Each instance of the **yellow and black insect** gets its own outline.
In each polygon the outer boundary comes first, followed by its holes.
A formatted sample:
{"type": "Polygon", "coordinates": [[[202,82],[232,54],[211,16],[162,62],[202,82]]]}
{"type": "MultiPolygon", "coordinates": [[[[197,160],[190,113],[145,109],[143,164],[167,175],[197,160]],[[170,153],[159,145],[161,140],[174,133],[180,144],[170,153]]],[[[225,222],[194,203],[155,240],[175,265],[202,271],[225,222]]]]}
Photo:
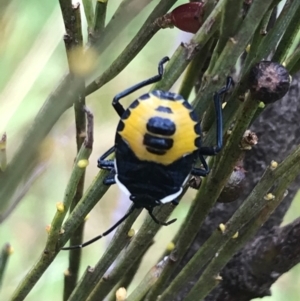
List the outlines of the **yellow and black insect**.
{"type": "Polygon", "coordinates": [[[120,118],[115,137],[115,145],[102,155],[98,161],[98,167],[111,171],[104,181],[105,185],[117,184],[129,197],[134,204],[129,212],[107,231],[82,245],[65,248],[70,249],[85,246],[108,234],[127,218],[135,208],[145,208],[157,224],[168,225],[176,220],[165,223],[158,220],[152,213],[153,208],[159,205],[171,202],[175,205],[179,204],[177,198],[181,193],[190,175],[205,176],[209,173],[209,168],[203,156],[218,154],[222,147],[222,117],[221,96],[229,90],[232,84],[232,79],[228,77],[226,86],[214,94],[214,98],[217,126],[217,145],[213,147],[201,147],[201,132],[200,123],[191,105],[180,95],[166,91],[156,90],[143,95],[136,100],[125,110],[119,101],[133,92],[147,85],[160,81],[163,75],[163,64],[169,60],[167,56],[158,63],[158,75],[132,86],[114,97],[112,104],[120,118]],[[202,164],[203,168],[193,167],[198,158],[202,164]],[[107,160],[107,156],[115,152],[115,160],[107,160]]]}

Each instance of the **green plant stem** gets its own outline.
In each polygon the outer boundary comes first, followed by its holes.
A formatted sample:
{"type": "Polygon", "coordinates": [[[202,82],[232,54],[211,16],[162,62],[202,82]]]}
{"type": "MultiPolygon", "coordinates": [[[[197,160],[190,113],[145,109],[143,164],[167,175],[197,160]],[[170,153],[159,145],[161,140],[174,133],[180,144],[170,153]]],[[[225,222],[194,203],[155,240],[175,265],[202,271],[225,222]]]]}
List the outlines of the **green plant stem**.
{"type": "MultiPolygon", "coordinates": [[[[141,254],[140,258],[132,266],[117,284],[114,288],[110,293],[106,299],[108,300],[106,301],[115,301],[116,299],[116,292],[119,288],[123,287],[127,289],[131,283],[142,261],[143,257],[147,251],[146,249],[145,252],[141,254]]],[[[126,253],[124,248],[122,252],[126,253]]],[[[122,253],[120,257],[122,258],[122,253]]]]}
{"type": "Polygon", "coordinates": [[[194,87],[198,77],[202,70],[202,69],[205,65],[207,59],[212,51],[215,44],[215,40],[213,37],[200,51],[191,62],[188,66],[188,67],[185,74],[177,94],[181,95],[184,99],[188,99],[191,92],[194,87]]]}
{"type": "MultiPolygon", "coordinates": [[[[80,91],[80,88],[74,83],[70,74],[63,77],[55,90],[49,95],[36,117],[31,126],[26,132],[26,134],[6,170],[5,175],[0,174],[1,183],[0,196],[1,201],[0,204],[0,221],[5,219],[1,217],[7,216],[6,211],[10,206],[10,200],[13,194],[24,177],[29,174],[33,170],[37,152],[40,145],[53,126],[64,112],[71,107],[76,97],[80,91]]],[[[71,27],[71,23],[76,19],[73,15],[74,11],[68,1],[61,0],[60,2],[65,20],[65,24],[71,27]]],[[[106,49],[116,36],[112,33],[109,32],[109,28],[105,28],[104,32],[112,37],[104,41],[101,39],[98,46],[101,48],[102,52],[106,49]]],[[[126,24],[116,22],[115,30],[119,31],[127,26],[126,24]]],[[[136,15],[136,10],[131,11],[136,15]]],[[[171,1],[174,3],[177,1],[173,0],[171,1]]],[[[168,1],[163,1],[164,3],[168,3],[168,1]]]]}
{"type": "MultiPolygon", "coordinates": [[[[273,28],[269,32],[261,41],[257,49],[250,50],[250,58],[246,60],[245,65],[242,76],[241,83],[239,90],[245,89],[245,87],[248,83],[247,80],[249,72],[253,64],[267,57],[275,48],[284,32],[286,31],[293,18],[294,14],[298,11],[300,5],[300,1],[292,1],[288,0],[285,5],[282,11],[273,28]]],[[[232,109],[232,106],[228,106],[227,110],[232,109]]],[[[232,112],[228,112],[228,115],[232,114],[232,112]]]]}
{"type": "Polygon", "coordinates": [[[168,259],[169,258],[166,258],[161,261],[152,268],[150,270],[139,284],[135,290],[127,297],[126,301],[140,301],[159,278],[163,270],[167,263],[168,259]]]}
{"type": "Polygon", "coordinates": [[[267,32],[266,30],[271,18],[274,9],[270,8],[269,9],[265,14],[259,25],[256,30],[253,36],[250,47],[250,51],[248,51],[244,64],[244,66],[249,66],[250,64],[256,56],[256,54],[258,50],[260,44],[266,36],[267,32]]]}
{"type": "Polygon", "coordinates": [[[276,62],[283,63],[287,56],[291,48],[292,48],[300,29],[300,22],[299,18],[300,10],[300,6],[298,6],[297,10],[294,14],[294,15],[291,19],[280,41],[272,60],[276,62]]]}
{"type": "Polygon", "coordinates": [[[158,31],[160,28],[155,21],[158,17],[162,15],[168,11],[177,0],[167,0],[165,1],[161,1],[155,8],[136,35],[123,51],[111,65],[111,66],[98,77],[91,83],[87,86],[86,91],[86,95],[88,95],[100,88],[117,75],[127,66],[140,51],[158,31]]]}
{"type": "MultiPolygon", "coordinates": [[[[47,268],[55,258],[59,250],[57,247],[57,241],[61,234],[61,226],[64,219],[67,213],[69,207],[76,192],[77,187],[80,180],[85,169],[77,165],[80,160],[87,160],[91,153],[91,141],[88,140],[89,137],[87,137],[86,143],[83,144],[76,158],[74,166],[71,175],[70,179],[67,185],[61,209],[58,209],[55,215],[51,224],[51,228],[49,234],[45,248],[40,258],[23,280],[15,291],[11,300],[14,301],[23,300],[27,295],[42,275],[47,268]]],[[[72,233],[69,229],[69,232],[63,234],[67,241],[72,233]]],[[[73,213],[77,211],[74,209],[73,213]]],[[[73,231],[76,229],[72,228],[73,231]]]]}
{"type": "MultiPolygon", "coordinates": [[[[81,18],[79,4],[72,6],[74,17],[73,24],[69,30],[69,34],[64,35],[64,39],[70,74],[72,74],[72,78],[74,82],[79,88],[78,95],[76,95],[74,104],[76,131],[77,154],[79,152],[85,139],[86,124],[85,119],[85,97],[84,93],[85,87],[85,81],[83,77],[76,72],[76,66],[79,62],[75,59],[75,55],[79,56],[79,60],[82,56],[83,52],[83,42],[81,18]]],[[[67,272],[64,276],[64,283],[63,300],[65,301],[71,293],[76,285],[79,270],[81,255],[81,251],[77,249],[77,252],[71,252],[69,258],[69,266],[67,272]]],[[[83,195],[85,172],[83,172],[78,182],[72,203],[70,208],[71,212],[83,195]]],[[[76,229],[70,240],[71,244],[80,244],[83,236],[83,225],[76,229]]],[[[89,118],[89,134],[92,142],[93,140],[93,115],[88,111],[86,111],[87,115],[89,118]]],[[[91,141],[89,149],[93,148],[91,141]]]]}
{"type": "MultiPolygon", "coordinates": [[[[256,110],[258,103],[249,97],[242,109],[226,145],[220,155],[221,156],[218,166],[222,166],[222,168],[214,168],[215,163],[208,177],[203,179],[201,186],[197,194],[181,228],[174,240],[176,247],[176,262],[168,265],[163,273],[167,273],[170,275],[175,268],[177,263],[181,260],[184,255],[197,234],[210,209],[211,209],[218,198],[224,186],[229,178],[236,163],[239,159],[242,152],[239,146],[239,143],[252,118],[252,117],[256,110]],[[230,155],[225,158],[225,153],[230,155]]],[[[174,287],[173,285],[174,280],[169,287],[164,292],[161,297],[160,301],[170,300],[168,299],[172,297],[174,291],[179,289],[180,285],[179,280],[174,287]]]]}
{"type": "Polygon", "coordinates": [[[58,243],[58,247],[59,249],[64,246],[67,241],[69,240],[70,234],[74,232],[81,223],[82,223],[86,216],[99,201],[110,187],[103,185],[103,181],[106,177],[108,173],[101,170],[97,175],[92,183],[79,202],[74,210],[70,214],[68,218],[63,225],[63,232],[58,243]]]}
{"type": "Polygon", "coordinates": [[[233,38],[233,40],[228,40],[227,43],[213,69],[212,74],[207,74],[207,76],[212,77],[217,74],[220,76],[225,76],[229,73],[226,73],[233,68],[237,59],[245,49],[254,33],[259,25],[265,14],[269,9],[272,3],[272,0],[268,0],[261,2],[253,2],[249,11],[236,34],[233,38]]]}
{"type": "Polygon", "coordinates": [[[217,162],[216,167],[213,171],[213,173],[218,173],[218,172],[222,173],[222,164],[226,165],[224,166],[230,165],[233,171],[236,161],[238,161],[242,152],[239,142],[240,142],[243,135],[247,129],[253,117],[256,112],[259,105],[258,101],[252,98],[252,97],[249,93],[246,99],[243,106],[238,113],[235,126],[234,126],[230,135],[226,142],[223,150],[217,158],[217,162]]]}
{"type": "Polygon", "coordinates": [[[88,26],[88,33],[93,28],[95,15],[94,16],[93,1],[91,0],[82,0],[83,5],[84,9],[84,11],[88,26]]]}
{"type": "MultiPolygon", "coordinates": [[[[90,111],[85,108],[85,98],[79,95],[74,105],[75,112],[76,134],[77,149],[79,149],[84,141],[86,135],[89,148],[92,149],[93,141],[93,116],[90,111]],[[85,130],[86,125],[85,118],[85,113],[86,111],[88,122],[88,127],[86,132],[85,130]]],[[[78,275],[80,266],[81,256],[81,249],[77,249],[69,253],[69,264],[67,272],[64,275],[64,287],[63,300],[66,301],[71,294],[75,287],[78,280],[78,275]]],[[[75,207],[83,196],[84,189],[85,171],[79,180],[77,188],[70,207],[70,212],[74,210],[75,207]]],[[[70,245],[77,245],[82,244],[83,239],[84,221],[76,230],[75,230],[70,239],[70,245]]]]}
{"type": "Polygon", "coordinates": [[[104,49],[114,41],[122,32],[131,21],[149,4],[150,4],[152,0],[123,0],[106,26],[105,30],[102,33],[100,39],[94,38],[92,45],[96,49],[97,49],[99,53],[102,53],[104,49]]]}
{"type": "MultiPolygon", "coordinates": [[[[80,88],[73,80],[71,75],[66,75],[57,88],[48,98],[36,117],[32,125],[28,130],[6,171],[5,176],[1,175],[1,186],[0,195],[1,199],[0,210],[5,217],[5,212],[9,206],[11,197],[17,188],[24,176],[30,174],[34,167],[36,160],[36,154],[41,143],[61,114],[72,105],[74,99],[80,92],[80,88]]],[[[65,1],[60,1],[68,38],[69,40],[73,38],[75,39],[74,32],[76,32],[78,22],[72,22],[77,19],[76,17],[76,12],[78,8],[74,8],[65,1]]]]}
{"type": "MultiPolygon", "coordinates": [[[[106,277],[101,279],[97,284],[92,292],[86,300],[89,301],[103,300],[105,297],[118,282],[122,277],[135,263],[139,259],[141,254],[148,248],[151,243],[154,236],[158,231],[161,225],[154,223],[151,217],[147,215],[147,217],[141,228],[131,242],[126,251],[122,259],[123,260],[118,261],[113,270],[106,277]]],[[[161,207],[154,211],[154,213],[158,219],[163,221],[167,219],[174,207],[172,204],[168,204],[161,207]]]]}
{"type": "Polygon", "coordinates": [[[170,277],[171,273],[174,269],[176,267],[172,267],[177,261],[177,257],[176,253],[171,253],[168,257],[167,255],[167,260],[165,263],[163,271],[160,274],[158,278],[154,284],[150,289],[146,296],[143,300],[146,301],[156,301],[158,296],[163,292],[170,277]]]}
{"type": "Polygon", "coordinates": [[[94,38],[99,39],[100,36],[105,26],[106,13],[107,7],[107,0],[98,0],[96,3],[96,7],[95,20],[93,32],[94,38]]]}
{"type": "Polygon", "coordinates": [[[286,67],[288,71],[289,69],[290,74],[293,75],[299,71],[300,69],[300,47],[298,47],[292,55],[287,58],[286,63],[286,67]]]}
{"type": "MultiPolygon", "coordinates": [[[[68,61],[69,70],[72,75],[75,73],[75,78],[72,79],[76,82],[76,85],[78,80],[80,86],[82,86],[82,82],[83,80],[79,78],[78,77],[74,71],[74,67],[73,67],[75,62],[74,57],[74,51],[78,50],[78,54],[83,51],[83,43],[81,19],[80,10],[80,6],[78,2],[77,5],[72,6],[73,15],[72,13],[73,20],[72,24],[73,25],[68,28],[66,27],[67,34],[64,35],[64,39],[66,50],[67,57],[68,61]]],[[[81,87],[80,91],[82,91],[82,87],[81,87]]],[[[83,85],[84,87],[84,82],[83,85]]]]}
{"type": "Polygon", "coordinates": [[[219,250],[223,246],[229,241],[234,234],[260,212],[262,209],[269,201],[264,197],[275,182],[283,176],[290,169],[297,164],[300,157],[300,148],[298,148],[289,156],[274,170],[270,167],[265,171],[264,175],[248,197],[225,225],[225,231],[221,232],[218,228],[203,245],[173,281],[169,287],[164,292],[160,298],[160,301],[169,300],[170,296],[177,294],[187,280],[191,278],[203,268],[213,257],[219,250]]]}
{"type": "MultiPolygon", "coordinates": [[[[217,44],[212,56],[210,67],[211,66],[212,68],[219,57],[225,46],[228,40],[229,39],[234,37],[236,31],[242,20],[242,13],[241,15],[242,10],[243,0],[235,1],[237,0],[228,0],[225,4],[222,13],[221,23],[220,30],[220,36],[217,44]]],[[[209,69],[207,72],[210,73],[209,69]]]]}
{"type": "Polygon", "coordinates": [[[0,173],[5,171],[7,166],[7,162],[6,149],[7,136],[6,133],[4,133],[1,138],[0,141],[0,173]]]}
{"type": "MultiPolygon", "coordinates": [[[[203,129],[206,132],[212,125],[214,120],[213,115],[213,106],[212,97],[214,92],[219,90],[219,89],[223,84],[226,78],[234,68],[237,60],[245,49],[261,21],[264,15],[268,10],[273,0],[267,0],[262,2],[258,1],[253,2],[249,11],[235,36],[227,41],[226,45],[215,64],[216,65],[210,67],[210,73],[206,72],[204,76],[205,80],[202,85],[203,87],[196,96],[195,100],[193,101],[193,105],[198,116],[202,116],[205,111],[207,111],[204,119],[202,123],[203,129]]],[[[234,117],[234,114],[230,115],[234,117]]]]}
{"type": "MultiPolygon", "coordinates": [[[[239,107],[240,103],[238,96],[244,93],[248,88],[248,77],[250,68],[252,67],[254,63],[264,58],[263,54],[258,51],[262,49],[261,44],[269,44],[265,41],[266,37],[262,32],[269,21],[272,14],[272,11],[277,4],[278,0],[270,1],[258,2],[254,2],[247,16],[238,33],[235,37],[235,41],[240,41],[240,37],[243,37],[244,32],[246,37],[249,36],[250,38],[254,35],[250,49],[250,53],[247,55],[242,72],[241,78],[239,82],[239,85],[232,94],[228,101],[223,114],[223,125],[224,131],[227,131],[230,125],[236,116],[237,108],[239,107]],[[253,26],[255,24],[252,32],[250,32],[253,26]],[[242,27],[244,23],[245,28],[242,27]],[[257,27],[256,24],[260,24],[257,27]]],[[[197,106],[199,112],[207,107],[206,101],[204,99],[203,95],[199,95],[196,99],[202,99],[197,106]]],[[[242,53],[249,43],[250,39],[248,39],[246,43],[244,43],[239,52],[242,53]]],[[[229,47],[222,52],[226,52],[228,57],[233,57],[229,47]]],[[[209,134],[206,140],[211,144],[213,137],[209,134]]],[[[273,35],[273,39],[276,39],[277,44],[280,36],[273,35]]],[[[210,128],[210,132],[215,132],[215,128],[210,128]]],[[[226,56],[222,59],[226,61],[226,56]]],[[[274,26],[271,31],[274,32],[274,26]]],[[[236,56],[236,60],[240,56],[236,56]]],[[[210,92],[214,92],[213,88],[210,92]]],[[[217,89],[216,85],[214,89],[217,89]]],[[[206,115],[210,116],[212,115],[208,114],[206,115]]],[[[229,67],[233,68],[234,66],[229,67]]]]}
{"type": "Polygon", "coordinates": [[[66,36],[67,34],[73,42],[71,43],[76,43],[74,38],[74,33],[76,33],[76,28],[75,30],[76,24],[77,23],[73,21],[76,20],[76,10],[79,9],[79,4],[77,4],[73,7],[72,3],[71,1],[59,0],[59,2],[65,27],[66,32],[66,36]]]}
{"type": "Polygon", "coordinates": [[[83,275],[68,301],[82,300],[86,300],[87,297],[94,288],[96,283],[102,278],[104,274],[114,261],[120,253],[128,243],[131,238],[127,234],[131,227],[134,222],[139,215],[142,209],[136,209],[126,220],[124,223],[119,226],[112,240],[109,245],[104,254],[94,268],[88,267],[84,275],[83,275]]]}
{"type": "Polygon", "coordinates": [[[179,77],[188,65],[189,63],[195,56],[207,43],[219,28],[221,20],[221,15],[222,9],[225,4],[226,0],[220,0],[214,9],[208,17],[195,35],[188,44],[181,44],[177,49],[168,64],[164,75],[163,79],[154,85],[151,89],[160,90],[169,90],[174,83],[179,77]]]}
{"type": "Polygon", "coordinates": [[[258,107],[254,115],[253,116],[252,121],[250,123],[251,125],[254,121],[254,119],[255,121],[257,117],[263,112],[266,107],[266,105],[262,102],[260,102],[258,107]]]}
{"type": "MultiPolygon", "coordinates": [[[[175,267],[176,262],[178,258],[177,250],[178,250],[176,247],[175,254],[174,256],[174,252],[166,251],[161,255],[160,261],[163,261],[166,256],[168,257],[168,260],[158,279],[155,283],[150,289],[146,296],[143,300],[148,301],[156,301],[158,294],[159,296],[166,285],[166,284],[169,279],[171,273],[175,267]]],[[[185,194],[189,187],[190,186],[186,185],[178,199],[179,203],[185,194]]]]}
{"type": "Polygon", "coordinates": [[[12,253],[12,249],[10,245],[10,244],[6,243],[2,248],[0,254],[0,288],[1,288],[4,276],[5,271],[8,261],[9,257],[12,253]]]}
{"type": "MultiPolygon", "coordinates": [[[[300,2],[296,1],[288,0],[285,5],[277,21],[276,21],[275,25],[262,42],[259,47],[256,60],[260,60],[262,58],[267,57],[270,52],[275,48],[280,38],[283,34],[289,27],[289,25],[292,21],[295,15],[298,15],[299,11],[300,2]]],[[[279,48],[282,48],[282,44],[281,47],[279,48]]]]}
{"type": "Polygon", "coordinates": [[[299,173],[299,163],[288,171],[279,181],[277,188],[273,191],[274,199],[266,202],[265,206],[256,217],[247,224],[244,231],[235,239],[229,240],[222,249],[218,252],[218,256],[214,257],[186,298],[186,301],[201,300],[205,298],[208,294],[218,283],[215,278],[221,270],[238,250],[242,248],[255,234],[258,230],[267,220],[284,198],[287,189],[299,173]]]}

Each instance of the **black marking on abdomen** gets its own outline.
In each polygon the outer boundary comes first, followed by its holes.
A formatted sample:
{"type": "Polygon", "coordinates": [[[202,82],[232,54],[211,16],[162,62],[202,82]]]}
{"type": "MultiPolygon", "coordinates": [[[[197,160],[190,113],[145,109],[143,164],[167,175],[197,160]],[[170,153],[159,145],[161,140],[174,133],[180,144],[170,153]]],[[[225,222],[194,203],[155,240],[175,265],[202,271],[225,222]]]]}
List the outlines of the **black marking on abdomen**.
{"type": "Polygon", "coordinates": [[[183,97],[181,95],[167,91],[155,90],[150,93],[158,98],[163,100],[178,101],[184,101],[183,97]]]}
{"type": "Polygon", "coordinates": [[[124,122],[121,120],[120,120],[117,127],[117,132],[120,132],[124,130],[125,126],[124,122]]]}
{"type": "Polygon", "coordinates": [[[135,100],[130,104],[129,108],[133,109],[137,107],[140,103],[139,100],[135,99],[137,100],[135,100]]]}
{"type": "Polygon", "coordinates": [[[173,112],[171,109],[171,108],[163,106],[160,106],[158,107],[154,110],[161,112],[172,114],[173,112]]]}
{"type": "Polygon", "coordinates": [[[124,120],[128,119],[131,113],[129,109],[126,109],[121,118],[123,120],[124,120]]]}
{"type": "Polygon", "coordinates": [[[198,148],[202,147],[201,146],[201,137],[197,137],[194,142],[194,145],[198,148]]]}
{"type": "Polygon", "coordinates": [[[176,127],[173,121],[169,119],[156,116],[149,119],[146,126],[147,130],[152,133],[155,134],[166,136],[170,136],[174,134],[176,130],[176,127]]]}
{"type": "Polygon", "coordinates": [[[197,116],[195,112],[193,111],[191,111],[189,115],[190,115],[190,117],[193,121],[198,122],[199,121],[197,116]]]}
{"type": "Polygon", "coordinates": [[[153,154],[159,155],[163,155],[166,154],[166,151],[162,150],[159,150],[148,147],[146,147],[147,151],[153,154]]]}
{"type": "Polygon", "coordinates": [[[144,94],[138,98],[140,99],[138,100],[146,100],[150,98],[150,94],[148,93],[144,94]]]}
{"type": "Polygon", "coordinates": [[[201,134],[201,130],[200,123],[196,123],[198,124],[195,124],[194,129],[195,133],[200,136],[201,134]]]}
{"type": "Polygon", "coordinates": [[[155,151],[159,152],[161,151],[165,151],[171,149],[173,145],[173,139],[169,138],[157,137],[147,133],[144,136],[143,143],[146,147],[148,151],[152,152],[155,151]],[[150,149],[154,151],[152,151],[148,150],[150,149]]]}

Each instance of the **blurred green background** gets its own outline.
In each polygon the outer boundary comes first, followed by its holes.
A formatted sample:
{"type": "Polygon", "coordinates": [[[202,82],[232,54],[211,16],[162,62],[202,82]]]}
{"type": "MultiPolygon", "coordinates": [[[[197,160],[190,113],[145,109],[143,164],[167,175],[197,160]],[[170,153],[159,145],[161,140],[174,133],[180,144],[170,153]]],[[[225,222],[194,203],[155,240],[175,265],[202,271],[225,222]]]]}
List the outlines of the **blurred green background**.
{"type": "MultiPolygon", "coordinates": [[[[1,109],[0,126],[0,136],[5,130],[8,137],[8,161],[12,156],[36,114],[49,94],[55,87],[67,69],[67,63],[64,44],[62,40],[64,29],[58,1],[6,1],[0,0],[0,105],[1,109]]],[[[8,300],[18,284],[38,258],[43,250],[47,236],[45,228],[50,222],[56,210],[55,204],[62,199],[76,152],[74,114],[70,108],[52,129],[41,150],[41,170],[29,191],[16,209],[0,227],[1,245],[9,241],[15,252],[10,258],[0,293],[0,300],[8,300]]],[[[94,130],[95,142],[86,176],[86,188],[98,171],[96,165],[97,158],[113,144],[114,133],[118,118],[111,106],[112,97],[127,87],[157,73],[157,62],[165,55],[171,55],[180,42],[188,41],[191,36],[176,29],[167,29],[159,32],[127,68],[122,73],[101,89],[87,98],[87,105],[94,114],[95,126],[94,130]]],[[[117,187],[112,187],[101,201],[91,213],[85,228],[85,241],[103,232],[128,209],[129,201],[120,195],[117,187]]],[[[67,252],[60,252],[56,259],[25,300],[32,301],[62,300],[63,273],[68,267],[67,252]]],[[[160,231],[150,251],[143,261],[137,278],[143,276],[162,253],[168,241],[171,241],[187,211],[194,192],[190,190],[174,213],[178,220],[175,224],[160,231]]],[[[112,62],[136,32],[158,1],[153,1],[147,7],[100,57],[100,64],[95,71],[96,75],[100,74],[108,64],[112,62]]],[[[300,294],[300,269],[296,267],[284,276],[272,287],[273,296],[263,299],[270,301],[281,300],[298,301],[300,294]]],[[[102,254],[108,242],[108,237],[83,250],[82,272],[88,264],[93,266],[102,254]]],[[[295,200],[286,217],[287,222],[299,216],[300,207],[295,200]]],[[[121,0],[109,0],[108,11],[108,20],[121,0]]],[[[146,88],[126,98],[124,102],[125,106],[140,94],[147,91],[146,88]]],[[[83,32],[86,37],[86,24],[83,19],[83,32]]],[[[143,216],[136,223],[135,228],[138,229],[143,216]]],[[[179,0],[178,5],[185,2],[179,0]]],[[[174,85],[173,92],[178,88],[174,85]]]]}

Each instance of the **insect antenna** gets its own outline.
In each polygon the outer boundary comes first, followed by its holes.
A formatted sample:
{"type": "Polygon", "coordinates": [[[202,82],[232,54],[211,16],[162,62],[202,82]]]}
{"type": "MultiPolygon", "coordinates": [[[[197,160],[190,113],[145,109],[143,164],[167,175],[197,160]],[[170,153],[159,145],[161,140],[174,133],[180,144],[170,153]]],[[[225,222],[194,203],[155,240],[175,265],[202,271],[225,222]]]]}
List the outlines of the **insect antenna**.
{"type": "Polygon", "coordinates": [[[79,245],[75,245],[61,248],[61,250],[70,250],[83,248],[89,245],[107,235],[113,231],[115,229],[124,221],[125,221],[136,208],[135,206],[132,206],[126,214],[110,228],[106,231],[90,240],[84,243],[79,245]]]}

